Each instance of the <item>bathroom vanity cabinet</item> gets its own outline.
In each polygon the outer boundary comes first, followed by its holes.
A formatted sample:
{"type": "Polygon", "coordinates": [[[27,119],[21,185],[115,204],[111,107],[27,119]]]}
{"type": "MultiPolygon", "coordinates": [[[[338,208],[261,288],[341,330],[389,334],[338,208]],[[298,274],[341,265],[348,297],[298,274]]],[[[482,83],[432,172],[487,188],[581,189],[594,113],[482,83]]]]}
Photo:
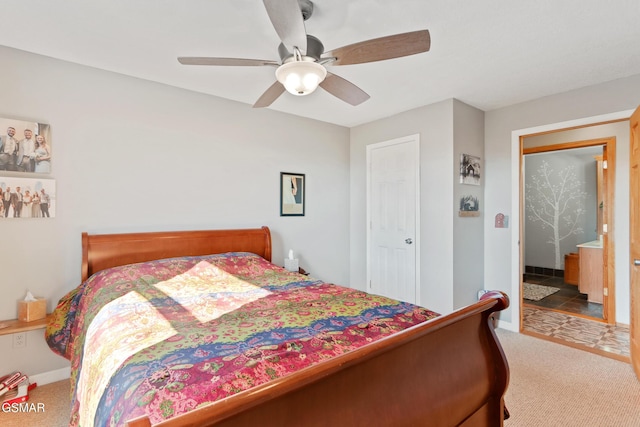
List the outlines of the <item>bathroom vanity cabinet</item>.
{"type": "Polygon", "coordinates": [[[577,246],[579,250],[579,292],[587,294],[589,303],[591,302],[603,304],[603,252],[602,241],[596,240],[597,241],[588,242],[577,246]]]}

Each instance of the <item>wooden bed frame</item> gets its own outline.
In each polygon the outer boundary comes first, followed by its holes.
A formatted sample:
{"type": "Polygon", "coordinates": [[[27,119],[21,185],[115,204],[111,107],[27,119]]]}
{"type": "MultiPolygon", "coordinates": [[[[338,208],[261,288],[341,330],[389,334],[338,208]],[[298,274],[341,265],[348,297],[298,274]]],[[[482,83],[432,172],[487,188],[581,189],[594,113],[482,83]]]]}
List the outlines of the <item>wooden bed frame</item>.
{"type": "MultiPolygon", "coordinates": [[[[229,397],[158,424],[166,427],[189,426],[330,426],[502,426],[504,418],[504,394],[508,385],[509,371],[505,356],[495,334],[491,314],[507,307],[509,303],[506,294],[491,291],[477,303],[403,331],[340,356],[229,397]]],[[[109,267],[170,257],[241,251],[253,252],[271,261],[271,237],[268,227],[257,229],[165,232],[102,235],[82,234],[83,253],[82,276],[84,280],[92,274],[109,267]]],[[[146,417],[128,421],[130,427],[147,427],[152,425],[146,417]]]]}

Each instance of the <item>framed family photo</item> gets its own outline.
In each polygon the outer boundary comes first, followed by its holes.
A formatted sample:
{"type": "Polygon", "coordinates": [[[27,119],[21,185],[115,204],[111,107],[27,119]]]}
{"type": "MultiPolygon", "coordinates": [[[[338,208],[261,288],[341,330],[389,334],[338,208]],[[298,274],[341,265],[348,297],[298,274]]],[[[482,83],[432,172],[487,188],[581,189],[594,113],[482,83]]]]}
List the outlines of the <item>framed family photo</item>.
{"type": "Polygon", "coordinates": [[[24,177],[0,177],[0,220],[23,218],[54,218],[56,211],[56,191],[55,180],[51,179],[28,178],[24,177]]]}
{"type": "Polygon", "coordinates": [[[305,216],[305,174],[282,172],[280,174],[280,216],[305,216]]]}
{"type": "Polygon", "coordinates": [[[0,176],[4,171],[11,172],[46,174],[51,173],[51,162],[52,158],[51,143],[51,128],[49,124],[5,118],[0,117],[0,176]]]}

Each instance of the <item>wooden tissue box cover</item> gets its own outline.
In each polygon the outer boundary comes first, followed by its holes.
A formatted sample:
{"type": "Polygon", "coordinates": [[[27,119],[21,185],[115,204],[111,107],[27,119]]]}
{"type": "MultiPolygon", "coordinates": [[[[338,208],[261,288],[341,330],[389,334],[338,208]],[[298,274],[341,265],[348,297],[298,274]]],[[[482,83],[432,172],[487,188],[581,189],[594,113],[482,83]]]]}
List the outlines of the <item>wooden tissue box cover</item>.
{"type": "Polygon", "coordinates": [[[18,301],[18,320],[25,322],[29,322],[42,319],[46,317],[46,298],[37,298],[37,301],[18,301]]]}

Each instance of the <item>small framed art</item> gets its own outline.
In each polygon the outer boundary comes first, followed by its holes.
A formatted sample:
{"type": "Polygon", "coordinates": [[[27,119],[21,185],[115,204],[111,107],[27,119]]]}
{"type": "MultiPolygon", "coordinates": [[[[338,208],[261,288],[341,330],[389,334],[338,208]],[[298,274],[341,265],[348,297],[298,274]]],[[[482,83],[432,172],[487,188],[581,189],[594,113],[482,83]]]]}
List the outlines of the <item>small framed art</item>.
{"type": "Polygon", "coordinates": [[[282,172],[280,174],[280,216],[305,216],[305,174],[282,172]]]}
{"type": "Polygon", "coordinates": [[[479,201],[477,197],[471,195],[467,195],[460,198],[460,202],[459,217],[476,217],[480,216],[480,212],[479,201]]]}
{"type": "Polygon", "coordinates": [[[463,184],[476,185],[480,185],[481,171],[481,161],[480,157],[467,154],[461,154],[460,159],[460,183],[463,184]]]}

